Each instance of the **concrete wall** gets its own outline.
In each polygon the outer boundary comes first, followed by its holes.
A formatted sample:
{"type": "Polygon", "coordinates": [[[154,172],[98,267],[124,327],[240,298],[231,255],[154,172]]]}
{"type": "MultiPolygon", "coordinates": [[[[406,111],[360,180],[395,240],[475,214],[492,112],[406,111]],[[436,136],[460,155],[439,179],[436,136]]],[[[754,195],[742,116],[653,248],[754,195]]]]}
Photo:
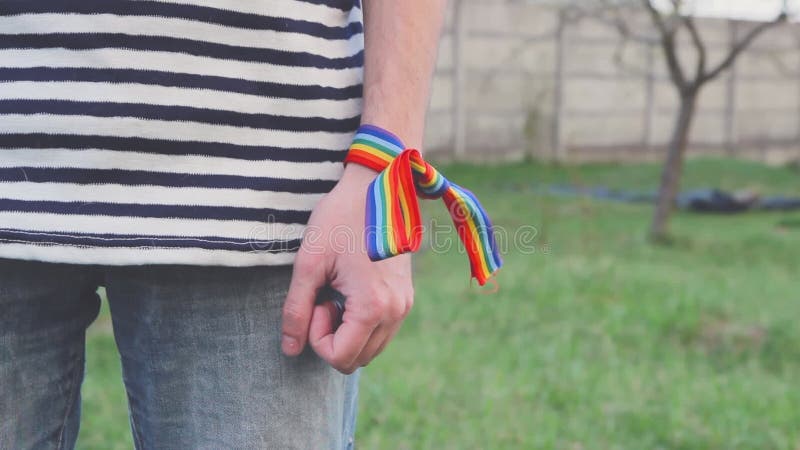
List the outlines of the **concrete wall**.
{"type": "MultiPolygon", "coordinates": [[[[451,0],[445,33],[442,38],[428,119],[426,150],[437,157],[476,160],[520,159],[526,155],[569,160],[636,158],[660,158],[671,131],[677,105],[675,89],[670,82],[659,46],[630,40],[623,45],[617,29],[595,19],[561,20],[559,9],[515,0],[451,0]],[[461,130],[464,154],[454,154],[461,130]]],[[[800,158],[800,25],[787,25],[765,32],[729,71],[704,88],[692,134],[692,153],[722,153],[766,159],[800,158]]],[[[706,42],[711,65],[720,60],[734,40],[755,24],[721,19],[701,19],[697,21],[706,42]]],[[[684,36],[680,49],[687,68],[693,68],[693,48],[684,36]]],[[[629,19],[646,30],[648,18],[634,14],[629,19]]]]}

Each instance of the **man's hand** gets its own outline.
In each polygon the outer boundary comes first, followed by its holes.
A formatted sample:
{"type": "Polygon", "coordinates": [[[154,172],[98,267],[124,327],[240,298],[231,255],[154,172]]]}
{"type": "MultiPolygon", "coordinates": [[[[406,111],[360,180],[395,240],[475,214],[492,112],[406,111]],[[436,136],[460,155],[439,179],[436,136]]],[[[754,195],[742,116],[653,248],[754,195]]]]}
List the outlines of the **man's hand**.
{"type": "MultiPolygon", "coordinates": [[[[349,373],[368,363],[381,352],[397,331],[413,303],[410,255],[401,255],[379,262],[371,262],[367,257],[364,240],[366,189],[377,173],[365,167],[349,164],[337,186],[318,203],[309,220],[309,227],[295,262],[293,275],[283,312],[283,351],[288,355],[298,355],[309,342],[318,355],[342,372],[349,373]],[[334,331],[335,309],[330,304],[315,306],[316,294],[327,283],[347,298],[341,325],[334,331]]],[[[407,0],[395,2],[363,0],[365,52],[362,122],[391,130],[413,148],[421,148],[427,106],[439,34],[442,25],[446,0],[407,0]]]]}
{"type": "Polygon", "coordinates": [[[377,174],[368,168],[349,164],[336,187],[320,201],[311,214],[303,243],[295,261],[293,275],[283,311],[283,331],[282,348],[285,354],[292,356],[299,354],[308,342],[318,355],[338,370],[348,374],[367,364],[382,351],[397,331],[414,303],[411,273],[410,255],[401,255],[379,262],[371,262],[366,253],[364,242],[366,188],[377,174]],[[314,305],[317,293],[326,283],[341,292],[347,299],[341,325],[334,331],[335,309],[326,305],[314,305]]]}

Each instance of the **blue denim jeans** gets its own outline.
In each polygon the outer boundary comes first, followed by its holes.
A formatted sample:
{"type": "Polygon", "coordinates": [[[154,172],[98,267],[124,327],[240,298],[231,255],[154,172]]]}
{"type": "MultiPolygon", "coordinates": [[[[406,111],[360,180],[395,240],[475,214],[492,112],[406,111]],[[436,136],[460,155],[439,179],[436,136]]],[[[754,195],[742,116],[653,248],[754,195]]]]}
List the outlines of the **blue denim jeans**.
{"type": "Polygon", "coordinates": [[[132,432],[137,449],[352,449],[355,419],[358,374],[343,376],[309,350],[297,358],[284,357],[280,349],[281,309],[292,273],[290,267],[211,267],[168,265],[102,267],[0,259],[0,449],[69,449],[75,446],[80,420],[80,389],[85,367],[85,330],[98,314],[100,302],[96,289],[105,285],[110,306],[115,339],[120,353],[132,432]]]}

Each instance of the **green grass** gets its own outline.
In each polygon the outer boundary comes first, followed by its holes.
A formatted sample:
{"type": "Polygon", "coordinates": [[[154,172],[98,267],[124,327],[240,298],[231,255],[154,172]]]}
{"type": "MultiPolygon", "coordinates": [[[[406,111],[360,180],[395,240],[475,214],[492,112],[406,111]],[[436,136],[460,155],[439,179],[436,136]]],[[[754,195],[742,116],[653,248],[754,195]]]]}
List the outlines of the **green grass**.
{"type": "Polygon", "coordinates": [[[102,309],[98,318],[88,330],[87,343],[87,364],[85,377],[82,389],[82,418],[77,449],[115,450],[132,449],[133,444],[128,421],[127,400],[123,385],[119,356],[114,341],[107,301],[103,301],[102,309]]]}
{"type": "MultiPolygon", "coordinates": [[[[730,217],[677,214],[673,220],[674,245],[652,246],[644,240],[652,208],[645,206],[541,196],[523,188],[541,183],[575,183],[639,189],[654,189],[659,174],[657,165],[594,165],[558,167],[534,164],[490,167],[450,166],[443,171],[459,183],[471,187],[487,206],[496,225],[512,231],[526,224],[538,229],[532,253],[509,249],[499,278],[499,292],[490,296],[469,285],[466,258],[454,250],[444,255],[425,250],[415,260],[417,304],[391,347],[363,373],[357,443],[361,449],[780,449],[800,449],[800,326],[800,296],[797,278],[800,268],[800,213],[756,213],[730,217]]],[[[104,313],[91,333],[81,448],[130,448],[124,395],[120,388],[118,364],[104,313]]],[[[745,162],[708,159],[689,162],[684,187],[752,188],[760,191],[800,195],[800,173],[745,162]]],[[[428,217],[447,223],[442,207],[426,204],[428,217]]]]}

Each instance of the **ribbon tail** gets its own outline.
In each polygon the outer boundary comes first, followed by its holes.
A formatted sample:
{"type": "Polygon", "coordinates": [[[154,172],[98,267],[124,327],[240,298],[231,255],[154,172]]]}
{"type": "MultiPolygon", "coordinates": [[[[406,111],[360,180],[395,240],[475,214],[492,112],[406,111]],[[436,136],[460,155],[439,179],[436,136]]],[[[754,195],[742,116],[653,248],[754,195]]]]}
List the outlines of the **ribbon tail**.
{"type": "Polygon", "coordinates": [[[483,207],[474,195],[466,189],[451,183],[449,189],[444,193],[443,198],[469,258],[472,275],[482,287],[487,281],[502,265],[502,261],[494,234],[493,227],[483,207]]]}

